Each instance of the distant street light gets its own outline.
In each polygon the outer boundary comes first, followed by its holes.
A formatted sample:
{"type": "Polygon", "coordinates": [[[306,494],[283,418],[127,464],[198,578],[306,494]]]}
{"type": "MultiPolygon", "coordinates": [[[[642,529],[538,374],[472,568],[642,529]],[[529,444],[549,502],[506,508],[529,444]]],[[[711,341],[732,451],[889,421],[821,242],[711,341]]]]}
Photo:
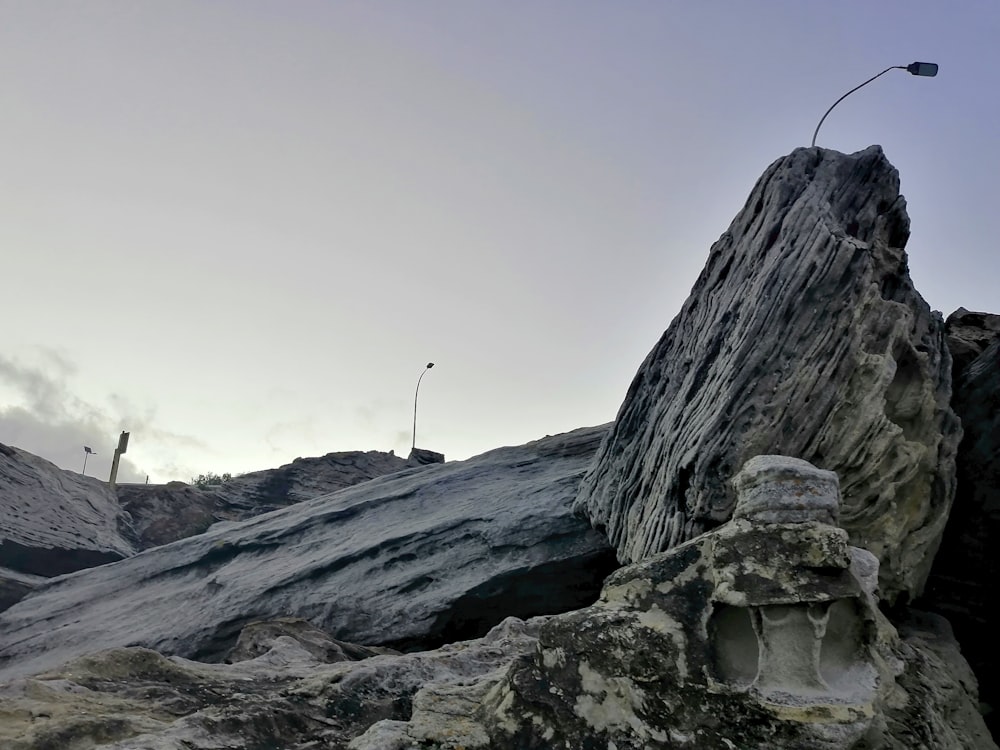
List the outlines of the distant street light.
{"type": "Polygon", "coordinates": [[[85,457],[82,474],[85,475],[87,462],[89,455],[98,455],[92,451],[90,447],[84,445],[85,457]]]}
{"type": "Polygon", "coordinates": [[[415,393],[414,406],[413,431],[413,443],[411,447],[411,453],[415,448],[417,414],[417,400],[419,392],[420,383],[426,372],[434,366],[434,362],[428,363],[418,379],[415,393]]]}
{"type": "Polygon", "coordinates": [[[892,66],[888,68],[847,92],[834,102],[822,117],[817,126],[812,139],[811,147],[815,145],[818,132],[825,119],[835,106],[852,93],[893,69],[901,69],[906,70],[913,75],[928,77],[935,77],[938,71],[938,67],[937,63],[915,62],[907,66],[892,66]]]}

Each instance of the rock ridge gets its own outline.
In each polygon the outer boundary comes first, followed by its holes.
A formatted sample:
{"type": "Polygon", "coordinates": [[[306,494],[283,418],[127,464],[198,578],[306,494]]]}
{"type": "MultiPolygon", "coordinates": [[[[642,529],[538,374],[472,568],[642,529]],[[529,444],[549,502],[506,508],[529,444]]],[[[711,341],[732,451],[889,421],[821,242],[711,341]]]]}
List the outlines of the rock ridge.
{"type": "Polygon", "coordinates": [[[940,315],[931,311],[910,282],[904,248],[910,229],[897,173],[878,145],[850,155],[819,148],[801,148],[771,164],[729,228],[712,247],[706,264],[683,308],[639,368],[610,432],[581,487],[575,506],[608,535],[622,562],[634,562],[693,538],[730,519],[736,498],[725,481],[751,456],[770,453],[798,457],[839,475],[844,499],[840,518],[854,545],[870,550],[880,559],[880,595],[890,603],[910,599],[921,590],[947,518],[955,487],[954,455],[962,431],[949,405],[951,361],[940,315]]]}

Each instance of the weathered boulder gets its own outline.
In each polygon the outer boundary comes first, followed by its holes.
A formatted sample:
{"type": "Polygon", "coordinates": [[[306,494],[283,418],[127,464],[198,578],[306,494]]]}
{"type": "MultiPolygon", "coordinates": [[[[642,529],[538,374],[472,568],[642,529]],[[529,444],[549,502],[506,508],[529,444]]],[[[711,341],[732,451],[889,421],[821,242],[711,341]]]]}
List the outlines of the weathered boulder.
{"type": "Polygon", "coordinates": [[[980,682],[982,699],[994,709],[986,720],[997,737],[1000,733],[1000,659],[995,639],[1000,622],[997,612],[997,581],[1000,577],[1000,557],[996,554],[1000,540],[1000,334],[993,333],[991,338],[974,336],[974,326],[968,325],[970,316],[979,316],[984,324],[978,330],[989,332],[1000,327],[1000,316],[972,313],[965,316],[964,334],[958,345],[967,352],[969,341],[977,342],[972,349],[983,347],[977,357],[956,378],[953,406],[962,421],[964,434],[957,456],[957,493],[945,533],[920,605],[946,616],[953,626],[956,635],[980,682]]]}
{"type": "Polygon", "coordinates": [[[402,721],[410,717],[412,694],[428,683],[457,685],[492,671],[534,648],[537,624],[510,619],[478,641],[448,645],[434,651],[403,655],[379,655],[359,661],[329,663],[315,654],[311,639],[301,640],[293,633],[276,639],[264,654],[233,664],[206,664],[161,655],[143,648],[115,649],[80,658],[53,672],[0,685],[0,747],[9,750],[220,750],[227,747],[248,750],[345,750],[347,743],[378,720],[402,721]]]}
{"type": "Polygon", "coordinates": [[[241,522],[216,524],[203,534],[149,550],[121,562],[54,580],[0,615],[0,678],[35,672],[100,649],[134,645],[201,660],[216,661],[228,654],[244,624],[286,615],[305,618],[339,640],[404,648],[430,647],[453,640],[478,636],[509,615],[525,617],[574,609],[594,601],[604,578],[617,564],[605,539],[571,511],[578,484],[607,429],[603,427],[582,429],[515,447],[498,449],[469,460],[409,469],[241,522]]]}
{"type": "Polygon", "coordinates": [[[235,477],[221,484],[198,487],[176,482],[163,485],[119,484],[117,492],[121,506],[131,514],[142,550],[204,532],[214,522],[243,520],[398,471],[413,465],[391,453],[375,451],[331,452],[321,457],[300,458],[278,468],[252,472],[235,477]]]}
{"type": "Polygon", "coordinates": [[[741,496],[734,520],[691,541],[611,574],[597,603],[583,610],[547,618],[539,630],[537,650],[464,686],[430,684],[414,696],[410,722],[379,722],[350,745],[351,750],[478,748],[497,750],[674,750],[857,750],[931,748],[966,750],[995,748],[976,706],[975,681],[943,624],[914,618],[900,634],[879,610],[875,596],[878,562],[870,552],[848,545],[847,534],[833,523],[838,503],[836,476],[796,459],[767,456],[751,460],[734,482],[741,496]]]}
{"type": "Polygon", "coordinates": [[[769,166],[727,232],[712,246],[706,266],[677,317],[640,367],[578,498],[577,507],[608,535],[623,562],[634,562],[688,540],[730,519],[736,499],[726,480],[750,457],[767,452],[799,457],[838,474],[843,493],[841,520],[853,544],[873,552],[880,561],[880,595],[889,602],[903,601],[921,591],[955,492],[954,457],[961,430],[950,406],[950,362],[940,315],[932,312],[910,283],[904,249],[910,228],[897,173],[878,146],[850,155],[818,148],[799,149],[769,166]]]}
{"type": "Polygon", "coordinates": [[[18,448],[0,444],[0,567],[35,576],[50,577],[122,559],[136,553],[135,538],[128,514],[121,509],[114,494],[104,482],[59,468],[50,462],[18,448]]]}

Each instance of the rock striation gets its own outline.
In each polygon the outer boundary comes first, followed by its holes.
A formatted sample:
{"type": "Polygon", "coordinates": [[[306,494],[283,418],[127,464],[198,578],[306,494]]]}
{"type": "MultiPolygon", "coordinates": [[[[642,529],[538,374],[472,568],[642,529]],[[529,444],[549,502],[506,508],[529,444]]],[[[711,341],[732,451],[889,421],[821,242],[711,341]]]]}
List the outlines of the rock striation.
{"type": "Polygon", "coordinates": [[[263,652],[232,664],[203,664],[141,648],[114,649],[76,659],[58,670],[0,685],[0,747],[9,750],[219,750],[230,747],[251,750],[344,750],[349,742],[379,720],[401,722],[410,717],[412,696],[425,684],[451,685],[458,691],[463,683],[494,670],[534,648],[538,622],[525,623],[511,618],[477,641],[447,645],[434,651],[403,655],[353,653],[348,659],[327,660],[316,650],[316,639],[295,628],[271,641],[263,652]]]}
{"type": "Polygon", "coordinates": [[[410,649],[478,636],[508,616],[526,617],[578,608],[594,600],[606,575],[617,565],[604,537],[571,512],[581,478],[607,430],[607,426],[577,430],[517,447],[498,449],[469,460],[409,469],[241,522],[215,524],[203,534],[149,550],[120,562],[56,579],[0,615],[0,679],[36,672],[100,649],[137,646],[205,661],[219,661],[231,650],[242,628],[251,621],[290,616],[306,619],[338,640],[410,649]]]}
{"type": "Polygon", "coordinates": [[[239,521],[345,488],[416,465],[392,454],[376,451],[332,452],[320,457],[300,458],[278,468],[252,472],[235,477],[223,484],[197,487],[178,482],[162,485],[118,484],[117,494],[122,507],[131,514],[141,550],[165,544],[200,533],[217,521],[239,521]]]}
{"type": "Polygon", "coordinates": [[[957,454],[957,493],[938,555],[935,559],[925,594],[919,605],[946,616],[953,626],[957,637],[980,682],[983,701],[994,708],[987,721],[996,736],[1000,736],[1000,716],[995,712],[1000,705],[1000,663],[994,637],[1000,624],[996,604],[996,583],[1000,576],[1000,562],[996,551],[1000,535],[1000,316],[960,310],[949,317],[949,344],[955,353],[955,361],[968,363],[956,376],[952,406],[963,423],[964,435],[957,454]]]}
{"type": "Polygon", "coordinates": [[[535,651],[462,686],[428,685],[414,696],[410,722],[381,721],[351,743],[351,750],[474,748],[497,750],[669,750],[688,748],[703,750],[857,750],[929,748],[996,749],[977,710],[974,680],[941,620],[915,618],[898,632],[881,612],[875,597],[879,562],[870,552],[848,545],[847,534],[835,524],[839,502],[836,475],[794,458],[763,456],[750,460],[734,481],[739,497],[734,520],[695,539],[611,574],[597,603],[579,611],[547,618],[540,628],[535,651]]]}
{"type": "Polygon", "coordinates": [[[135,537],[128,514],[122,511],[114,494],[103,481],[58,468],[50,462],[18,448],[0,444],[0,567],[29,576],[51,577],[122,559],[136,553],[135,537]]]}
{"type": "Polygon", "coordinates": [[[768,452],[798,457],[838,474],[843,494],[841,521],[853,544],[873,552],[880,562],[880,594],[889,604],[908,600],[922,589],[951,505],[955,484],[954,458],[961,428],[949,405],[951,362],[939,313],[933,313],[911,284],[904,249],[910,228],[897,173],[878,146],[849,155],[819,148],[799,149],[768,167],[744,207],[714,246],[687,302],[637,372],[611,430],[581,487],[576,507],[609,536],[622,562],[633,562],[683,543],[731,519],[736,497],[726,481],[750,457],[768,452]]]}
{"type": "Polygon", "coordinates": [[[579,611],[524,621],[508,618],[482,638],[418,653],[394,654],[338,642],[301,619],[285,618],[248,624],[225,664],[205,664],[140,648],[117,648],[80,657],[52,671],[0,683],[0,744],[7,750],[72,747],[78,750],[179,750],[186,748],[282,748],[286,750],[695,750],[910,750],[996,750],[976,709],[975,681],[942,618],[914,613],[895,630],[876,605],[877,561],[870,553],[847,544],[847,534],[838,527],[837,477],[796,459],[766,455],[750,461],[735,481],[741,498],[732,521],[692,541],[613,573],[596,603],[579,611]]]}

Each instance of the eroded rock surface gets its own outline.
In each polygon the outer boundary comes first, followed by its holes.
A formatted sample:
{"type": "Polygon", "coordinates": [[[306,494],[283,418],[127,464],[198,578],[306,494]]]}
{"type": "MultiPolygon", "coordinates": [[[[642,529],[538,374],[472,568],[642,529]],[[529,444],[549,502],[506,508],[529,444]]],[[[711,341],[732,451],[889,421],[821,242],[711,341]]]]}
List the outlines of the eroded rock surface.
{"type": "Polygon", "coordinates": [[[857,750],[931,748],[966,750],[995,748],[977,710],[975,681],[943,625],[914,619],[899,634],[877,607],[878,560],[867,551],[849,545],[846,533],[829,521],[837,505],[836,477],[795,458],[761,457],[749,462],[734,484],[747,494],[734,520],[691,541],[611,574],[596,605],[545,619],[535,652],[461,687],[429,685],[414,696],[411,721],[379,722],[350,745],[352,750],[479,748],[497,750],[724,750],[857,750]]]}
{"type": "Polygon", "coordinates": [[[932,312],[910,283],[904,249],[910,228],[897,173],[877,145],[851,155],[818,148],[800,149],[770,165],[728,230],[711,249],[708,262],[681,311],[639,369],[610,433],[581,489],[578,505],[610,538],[623,562],[634,562],[688,540],[730,519],[736,498],[726,482],[748,458],[765,452],[799,457],[838,474],[843,492],[841,520],[854,545],[870,550],[880,561],[880,595],[890,602],[906,600],[921,590],[951,506],[955,483],[954,457],[961,430],[950,406],[950,359],[939,314],[932,312]]]}
{"type": "Polygon", "coordinates": [[[947,617],[981,684],[982,699],[994,709],[986,718],[995,736],[1000,732],[1000,659],[995,639],[1000,623],[997,613],[997,582],[1000,578],[1000,558],[996,552],[1000,540],[1000,333],[1000,316],[971,312],[959,317],[957,313],[949,317],[949,322],[959,319],[961,337],[950,337],[961,353],[978,353],[956,378],[953,406],[963,422],[964,436],[957,455],[957,494],[938,555],[935,560],[925,595],[919,604],[947,617]]]}
{"type": "Polygon", "coordinates": [[[572,513],[572,498],[607,428],[584,428],[517,447],[497,449],[469,460],[410,469],[242,522],[215,524],[206,533],[143,552],[121,562],[55,580],[0,615],[0,679],[47,669],[94,650],[138,645],[166,653],[216,662],[230,651],[242,627],[251,621],[291,615],[307,619],[339,640],[404,648],[427,647],[481,635],[508,615],[525,617],[574,609],[594,601],[605,576],[617,565],[605,538],[572,513]]]}
{"type": "Polygon", "coordinates": [[[134,532],[128,515],[121,509],[113,492],[100,480],[60,469],[49,461],[17,448],[0,444],[0,567],[32,576],[50,577],[122,559],[136,553],[134,532]]]}
{"type": "Polygon", "coordinates": [[[203,532],[215,522],[243,520],[405,469],[412,464],[390,453],[375,451],[332,452],[321,457],[301,458],[277,468],[247,473],[221,484],[197,487],[178,482],[160,485],[124,484],[118,486],[117,494],[122,506],[131,514],[141,549],[165,544],[203,532]]]}
{"type": "Polygon", "coordinates": [[[265,652],[234,664],[202,664],[140,648],[115,649],[77,659],[53,672],[0,685],[0,746],[7,750],[229,750],[345,750],[349,741],[380,720],[401,721],[410,717],[412,694],[428,683],[457,686],[492,671],[534,648],[537,624],[510,619],[477,641],[447,645],[434,651],[405,655],[384,655],[332,663],[316,655],[314,638],[300,640],[297,633],[276,638],[265,652]]]}

